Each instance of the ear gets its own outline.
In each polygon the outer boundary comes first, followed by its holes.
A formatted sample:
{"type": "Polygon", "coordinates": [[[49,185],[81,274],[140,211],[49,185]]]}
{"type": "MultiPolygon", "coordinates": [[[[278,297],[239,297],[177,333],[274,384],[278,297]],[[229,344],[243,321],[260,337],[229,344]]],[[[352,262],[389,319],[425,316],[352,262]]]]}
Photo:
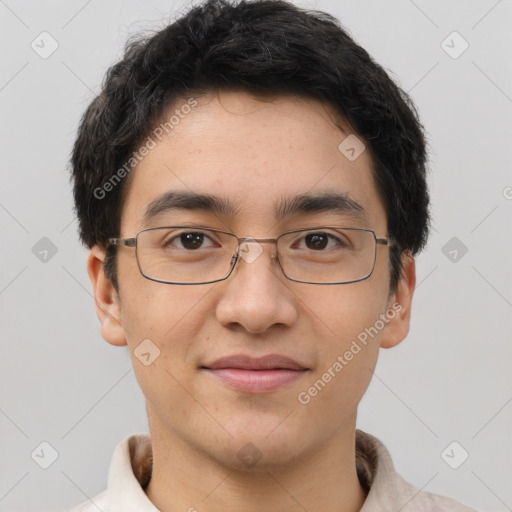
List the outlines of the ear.
{"type": "Polygon", "coordinates": [[[121,306],[119,296],[111,282],[107,278],[103,269],[103,264],[105,257],[105,251],[96,244],[90,250],[87,262],[88,273],[92,284],[97,314],[100,321],[102,337],[109,343],[116,346],[122,346],[127,345],[126,337],[126,333],[122,325],[121,306]]]}
{"type": "Polygon", "coordinates": [[[413,255],[407,252],[402,255],[402,263],[403,265],[402,274],[395,293],[390,295],[386,315],[389,319],[383,332],[380,345],[383,348],[390,348],[399,344],[407,335],[409,331],[412,301],[414,291],[416,283],[415,262],[413,255]]]}

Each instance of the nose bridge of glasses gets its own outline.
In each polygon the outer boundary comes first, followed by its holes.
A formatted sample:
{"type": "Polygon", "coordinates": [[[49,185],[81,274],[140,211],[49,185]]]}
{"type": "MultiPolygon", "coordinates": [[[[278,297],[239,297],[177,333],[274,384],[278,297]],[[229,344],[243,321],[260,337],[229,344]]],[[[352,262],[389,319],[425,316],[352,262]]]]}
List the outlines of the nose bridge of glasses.
{"type": "Polygon", "coordinates": [[[275,243],[277,242],[277,238],[262,238],[244,237],[240,237],[242,238],[237,238],[239,246],[240,244],[241,246],[244,242],[249,243],[256,243],[260,244],[267,243],[267,244],[271,243],[275,243]]]}
{"type": "MultiPolygon", "coordinates": [[[[245,262],[250,263],[254,262],[264,251],[262,244],[272,244],[276,247],[277,238],[263,238],[241,237],[237,238],[238,244],[237,252],[232,256],[232,264],[234,264],[236,260],[240,258],[244,260],[245,262]]],[[[277,251],[275,250],[271,253],[271,258],[274,259],[277,257],[277,251]]]]}

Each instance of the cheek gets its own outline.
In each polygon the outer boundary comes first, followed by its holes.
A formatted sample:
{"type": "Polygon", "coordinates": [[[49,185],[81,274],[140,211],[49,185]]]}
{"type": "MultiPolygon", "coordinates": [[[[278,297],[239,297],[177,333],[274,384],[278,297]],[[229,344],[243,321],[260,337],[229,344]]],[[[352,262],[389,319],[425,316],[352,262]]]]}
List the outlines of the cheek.
{"type": "Polygon", "coordinates": [[[303,311],[307,316],[304,320],[309,324],[319,356],[318,363],[309,379],[301,389],[302,395],[297,397],[299,403],[313,416],[318,415],[325,418],[325,428],[337,429],[356,408],[367,388],[377,361],[379,350],[379,342],[382,330],[374,328],[386,306],[386,290],[369,280],[333,287],[322,292],[316,291],[303,300],[305,304],[303,311]]]}
{"type": "Polygon", "coordinates": [[[169,285],[148,280],[141,275],[134,257],[133,260],[120,261],[119,270],[122,322],[127,334],[128,345],[132,354],[143,340],[149,339],[157,346],[161,353],[162,358],[160,362],[172,361],[174,367],[179,360],[181,365],[187,363],[186,356],[193,342],[211,311],[212,307],[208,300],[216,283],[211,285],[191,286],[169,285]]]}
{"type": "Polygon", "coordinates": [[[142,336],[152,338],[168,345],[176,345],[178,340],[185,341],[199,331],[208,314],[207,299],[208,291],[205,286],[197,287],[190,286],[177,288],[178,285],[167,285],[159,283],[152,283],[149,287],[139,288],[137,293],[123,304],[123,319],[129,331],[132,343],[142,336]]]}
{"type": "Polygon", "coordinates": [[[138,292],[125,298],[123,306],[123,322],[128,333],[127,338],[133,366],[137,381],[147,401],[164,409],[171,401],[184,417],[188,417],[187,407],[190,397],[182,390],[191,388],[193,374],[189,369],[198,362],[194,359],[196,355],[194,349],[201,338],[201,330],[212,308],[208,301],[208,290],[204,287],[178,287],[144,280],[149,284],[132,288],[138,292]]]}
{"type": "MultiPolygon", "coordinates": [[[[318,290],[303,299],[305,320],[309,325],[310,331],[315,338],[315,345],[319,355],[317,367],[311,380],[321,379],[329,382],[328,387],[335,392],[359,396],[364,392],[371,378],[371,373],[376,363],[384,324],[379,316],[386,312],[387,289],[375,281],[367,280],[357,283],[330,287],[322,292],[318,290]],[[327,376],[324,372],[330,372],[327,376]]],[[[325,393],[324,400],[328,401],[331,393],[325,393]]]]}
{"type": "Polygon", "coordinates": [[[341,349],[362,331],[376,322],[381,314],[385,312],[387,295],[387,289],[382,279],[375,275],[364,281],[342,285],[320,286],[305,290],[299,297],[303,312],[309,323],[315,326],[314,331],[319,338],[332,341],[326,345],[341,349]]]}

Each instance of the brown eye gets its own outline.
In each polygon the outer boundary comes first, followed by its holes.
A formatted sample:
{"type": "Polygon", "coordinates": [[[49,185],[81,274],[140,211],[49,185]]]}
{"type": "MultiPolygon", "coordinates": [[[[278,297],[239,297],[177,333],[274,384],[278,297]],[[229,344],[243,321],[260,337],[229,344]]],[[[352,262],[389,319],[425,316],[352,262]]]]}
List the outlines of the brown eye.
{"type": "Polygon", "coordinates": [[[329,240],[329,236],[325,233],[314,233],[306,235],[305,240],[305,244],[308,249],[317,250],[321,250],[326,248],[328,244],[329,240]]]}
{"type": "Polygon", "coordinates": [[[190,251],[196,251],[200,249],[208,249],[214,247],[214,244],[212,240],[207,234],[200,232],[183,231],[183,232],[176,234],[170,234],[163,243],[163,246],[168,250],[180,249],[190,251]]]}
{"type": "Polygon", "coordinates": [[[200,248],[204,241],[205,235],[201,233],[185,233],[179,236],[181,244],[184,248],[192,250],[200,248]]]}
{"type": "Polygon", "coordinates": [[[335,234],[321,231],[312,231],[302,234],[301,238],[293,243],[292,248],[307,251],[320,253],[344,250],[352,247],[350,242],[343,234],[339,232],[335,234]]]}

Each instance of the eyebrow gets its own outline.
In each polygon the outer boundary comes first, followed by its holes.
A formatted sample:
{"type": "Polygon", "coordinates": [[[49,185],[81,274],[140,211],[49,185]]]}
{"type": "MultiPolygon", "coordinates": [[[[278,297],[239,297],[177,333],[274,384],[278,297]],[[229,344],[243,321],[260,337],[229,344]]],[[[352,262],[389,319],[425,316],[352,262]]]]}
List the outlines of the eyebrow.
{"type": "Polygon", "coordinates": [[[162,194],[152,201],[147,207],[142,219],[142,224],[146,225],[155,217],[159,214],[169,212],[177,209],[196,210],[201,210],[227,216],[234,216],[238,211],[238,207],[230,201],[221,197],[208,194],[201,194],[192,192],[170,191],[162,194]]]}
{"type": "MultiPolygon", "coordinates": [[[[363,206],[343,192],[336,192],[328,191],[319,193],[307,193],[287,198],[280,199],[274,206],[274,214],[277,220],[303,213],[310,213],[331,212],[346,215],[354,219],[368,223],[368,216],[363,206]]],[[[200,210],[223,216],[235,216],[240,210],[239,206],[228,199],[214,195],[183,191],[169,191],[162,194],[149,203],[142,218],[142,225],[148,225],[157,215],[179,209],[192,210],[200,210]]]]}
{"type": "Polygon", "coordinates": [[[322,212],[331,213],[336,213],[348,216],[354,219],[369,223],[369,218],[367,213],[363,206],[343,192],[334,192],[328,191],[319,193],[307,193],[292,197],[283,199],[275,206],[275,216],[279,220],[289,216],[304,213],[318,213],[322,212]]]}

